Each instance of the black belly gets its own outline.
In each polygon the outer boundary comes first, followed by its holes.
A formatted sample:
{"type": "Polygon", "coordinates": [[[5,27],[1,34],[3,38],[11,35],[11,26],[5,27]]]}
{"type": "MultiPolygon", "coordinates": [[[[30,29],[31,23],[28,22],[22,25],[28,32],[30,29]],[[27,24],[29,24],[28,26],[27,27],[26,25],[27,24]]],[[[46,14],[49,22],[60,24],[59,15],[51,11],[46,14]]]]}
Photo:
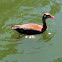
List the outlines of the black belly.
{"type": "Polygon", "coordinates": [[[36,34],[40,34],[41,32],[36,30],[28,29],[16,29],[16,31],[22,34],[32,35],[36,34]]]}

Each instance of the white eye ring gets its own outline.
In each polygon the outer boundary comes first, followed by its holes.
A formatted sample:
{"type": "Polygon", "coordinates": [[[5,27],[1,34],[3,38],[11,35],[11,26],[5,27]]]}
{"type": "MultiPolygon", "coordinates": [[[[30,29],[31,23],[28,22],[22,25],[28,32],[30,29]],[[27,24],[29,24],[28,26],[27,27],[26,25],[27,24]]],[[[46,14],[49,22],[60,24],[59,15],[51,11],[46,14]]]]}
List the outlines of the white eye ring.
{"type": "Polygon", "coordinates": [[[46,17],[46,15],[43,16],[46,17]]]}

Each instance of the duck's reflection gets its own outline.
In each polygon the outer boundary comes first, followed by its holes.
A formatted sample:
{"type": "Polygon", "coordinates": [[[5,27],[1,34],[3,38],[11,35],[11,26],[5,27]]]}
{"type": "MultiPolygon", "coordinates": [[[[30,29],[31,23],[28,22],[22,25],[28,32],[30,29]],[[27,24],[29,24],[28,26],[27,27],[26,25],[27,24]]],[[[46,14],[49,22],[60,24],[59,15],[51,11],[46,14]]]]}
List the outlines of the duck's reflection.
{"type": "Polygon", "coordinates": [[[54,36],[55,33],[46,31],[44,33],[36,36],[37,35],[21,35],[16,38],[16,41],[18,41],[22,39],[22,38],[31,39],[37,39],[37,41],[43,42],[41,41],[47,42],[51,40],[54,36]],[[38,37],[37,38],[37,36],[38,36],[38,37]],[[38,41],[38,39],[39,39],[39,40],[38,41]]]}

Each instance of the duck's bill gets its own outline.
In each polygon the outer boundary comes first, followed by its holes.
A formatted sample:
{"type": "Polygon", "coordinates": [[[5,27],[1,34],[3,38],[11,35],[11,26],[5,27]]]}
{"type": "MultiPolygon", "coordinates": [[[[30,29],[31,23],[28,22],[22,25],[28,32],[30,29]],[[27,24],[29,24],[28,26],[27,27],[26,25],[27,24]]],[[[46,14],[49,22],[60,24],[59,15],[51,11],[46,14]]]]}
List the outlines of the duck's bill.
{"type": "Polygon", "coordinates": [[[54,16],[50,15],[50,18],[56,18],[54,16]]]}

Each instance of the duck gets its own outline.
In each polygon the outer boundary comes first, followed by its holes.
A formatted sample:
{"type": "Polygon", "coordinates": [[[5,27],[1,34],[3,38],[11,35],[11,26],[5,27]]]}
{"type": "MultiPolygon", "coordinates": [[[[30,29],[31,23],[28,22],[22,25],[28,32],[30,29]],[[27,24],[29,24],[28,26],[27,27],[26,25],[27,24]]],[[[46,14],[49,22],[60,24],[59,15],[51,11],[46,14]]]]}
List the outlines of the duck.
{"type": "Polygon", "coordinates": [[[47,13],[44,13],[42,18],[43,24],[44,25],[40,25],[32,23],[25,24],[21,25],[16,25],[10,27],[12,28],[10,29],[15,30],[21,34],[31,35],[40,34],[46,31],[47,28],[46,19],[51,18],[55,18],[55,17],[51,15],[52,14],[45,12],[47,13]]]}

